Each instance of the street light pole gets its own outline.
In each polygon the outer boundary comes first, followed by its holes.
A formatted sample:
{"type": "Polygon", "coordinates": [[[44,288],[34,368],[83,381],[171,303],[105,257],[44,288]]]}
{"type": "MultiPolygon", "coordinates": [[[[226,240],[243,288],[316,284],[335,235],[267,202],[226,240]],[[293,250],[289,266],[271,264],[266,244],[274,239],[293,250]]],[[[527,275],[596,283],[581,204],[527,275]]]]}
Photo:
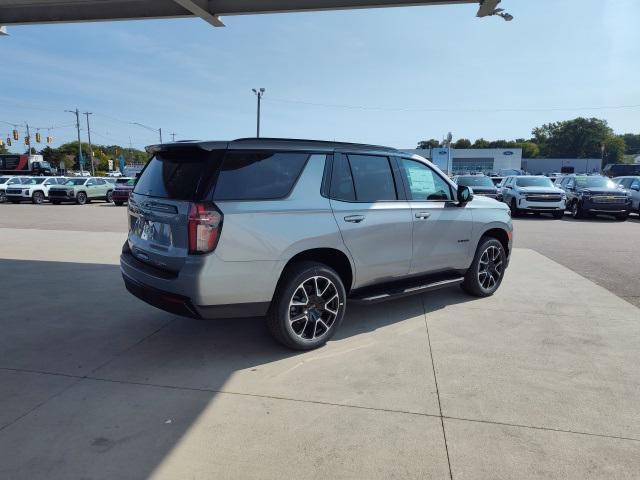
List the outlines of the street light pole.
{"type": "Polygon", "coordinates": [[[256,137],[260,139],[260,130],[261,108],[261,100],[265,92],[265,88],[260,88],[258,89],[252,89],[257,98],[257,128],[256,137]]]}
{"type": "Polygon", "coordinates": [[[93,112],[83,112],[86,116],[87,125],[88,139],[91,167],[91,172],[92,176],[95,176],[95,171],[93,154],[91,140],[90,134],[90,130],[89,115],[93,114],[91,113],[93,112]]]}
{"type": "Polygon", "coordinates": [[[78,140],[78,157],[80,169],[81,176],[83,176],[83,159],[81,145],[80,128],[79,113],[79,109],[77,108],[74,110],[65,110],[65,112],[75,114],[76,118],[76,124],[78,140]]]}

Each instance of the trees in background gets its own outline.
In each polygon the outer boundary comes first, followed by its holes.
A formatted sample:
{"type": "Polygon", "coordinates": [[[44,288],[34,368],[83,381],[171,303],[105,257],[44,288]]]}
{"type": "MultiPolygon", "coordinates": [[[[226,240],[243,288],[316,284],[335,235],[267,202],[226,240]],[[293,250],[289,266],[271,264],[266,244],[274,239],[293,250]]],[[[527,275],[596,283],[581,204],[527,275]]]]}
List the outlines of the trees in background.
{"type": "MultiPolygon", "coordinates": [[[[118,158],[122,153],[127,163],[143,164],[146,163],[149,157],[147,153],[136,149],[126,148],[116,145],[106,146],[93,144],[93,150],[94,166],[97,171],[107,171],[109,159],[113,161],[114,169],[118,169],[118,158]]],[[[80,168],[78,157],[78,141],[63,144],[57,148],[45,147],[39,153],[54,166],[59,167],[64,163],[64,167],[68,170],[76,170],[80,168]]],[[[90,152],[88,143],[83,142],[81,145],[84,162],[84,169],[90,169],[90,152]]]]}
{"type": "MultiPolygon", "coordinates": [[[[571,120],[549,123],[533,129],[531,139],[501,140],[487,140],[480,138],[471,143],[468,139],[462,138],[452,144],[453,148],[522,148],[522,158],[603,158],[603,164],[623,162],[625,155],[640,154],[640,134],[630,134],[616,135],[605,120],[596,118],[587,118],[579,117],[571,120]]],[[[419,148],[434,148],[440,146],[440,142],[433,140],[419,142],[419,148]],[[437,143],[431,146],[431,142],[437,143]]]]}

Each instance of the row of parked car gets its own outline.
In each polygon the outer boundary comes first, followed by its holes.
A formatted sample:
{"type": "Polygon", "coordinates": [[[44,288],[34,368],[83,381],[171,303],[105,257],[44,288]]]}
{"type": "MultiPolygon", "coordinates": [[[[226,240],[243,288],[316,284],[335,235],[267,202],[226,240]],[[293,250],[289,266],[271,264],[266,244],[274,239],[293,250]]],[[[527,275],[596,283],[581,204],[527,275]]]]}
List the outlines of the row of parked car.
{"type": "Polygon", "coordinates": [[[516,175],[504,177],[496,186],[492,178],[482,175],[460,175],[452,178],[457,184],[471,187],[475,194],[492,197],[509,205],[512,215],[516,216],[530,212],[538,214],[549,213],[555,218],[562,218],[567,209],[574,218],[581,218],[591,215],[611,215],[620,220],[626,220],[631,212],[640,212],[640,176],[630,176],[610,178],[599,175],[578,175],[572,174],[555,178],[533,175],[516,175]]]}
{"type": "Polygon", "coordinates": [[[70,202],[82,205],[94,200],[102,200],[120,206],[127,201],[134,184],[134,179],[123,177],[118,178],[108,177],[52,177],[38,176],[34,177],[20,176],[5,176],[0,178],[0,203],[8,202],[17,203],[28,201],[38,205],[48,200],[54,204],[60,204],[64,202],[70,202]]]}

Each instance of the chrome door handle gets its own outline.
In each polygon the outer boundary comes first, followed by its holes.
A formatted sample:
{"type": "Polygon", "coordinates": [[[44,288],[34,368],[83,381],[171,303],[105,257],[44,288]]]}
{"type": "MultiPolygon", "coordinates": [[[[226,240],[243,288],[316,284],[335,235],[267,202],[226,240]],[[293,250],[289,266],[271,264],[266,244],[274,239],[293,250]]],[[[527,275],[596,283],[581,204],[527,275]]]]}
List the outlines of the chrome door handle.
{"type": "Polygon", "coordinates": [[[431,215],[431,213],[427,212],[418,212],[414,215],[418,219],[426,219],[430,217],[431,215]]]}
{"type": "Polygon", "coordinates": [[[349,216],[345,216],[344,219],[346,222],[355,223],[359,223],[361,222],[366,218],[362,215],[351,215],[349,216]]]}

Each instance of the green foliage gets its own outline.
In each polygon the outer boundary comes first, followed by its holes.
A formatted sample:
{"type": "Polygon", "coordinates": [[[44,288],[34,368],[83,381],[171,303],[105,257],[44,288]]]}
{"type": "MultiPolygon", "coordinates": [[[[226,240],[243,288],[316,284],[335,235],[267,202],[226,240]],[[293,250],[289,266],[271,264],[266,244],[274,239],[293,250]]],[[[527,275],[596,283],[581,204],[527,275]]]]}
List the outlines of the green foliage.
{"type": "Polygon", "coordinates": [[[440,141],[439,141],[435,139],[429,139],[431,140],[427,140],[419,141],[417,147],[419,149],[427,149],[440,147],[441,145],[440,141]]]}
{"type": "Polygon", "coordinates": [[[610,163],[622,163],[624,159],[625,149],[625,142],[622,137],[618,136],[611,136],[606,138],[604,142],[604,157],[603,166],[610,163]]]}
{"type": "Polygon", "coordinates": [[[626,133],[620,136],[625,143],[625,153],[628,155],[640,155],[640,134],[626,133]]]}
{"type": "Polygon", "coordinates": [[[486,140],[482,138],[479,138],[473,143],[472,148],[489,148],[489,142],[486,140]]]}
{"type": "Polygon", "coordinates": [[[3,143],[4,144],[0,145],[0,154],[4,154],[9,153],[9,151],[5,144],[3,143]]]}
{"type": "MultiPolygon", "coordinates": [[[[147,153],[136,149],[126,148],[116,145],[105,146],[101,145],[92,145],[94,164],[95,171],[108,171],[108,161],[113,159],[113,165],[116,170],[118,167],[118,158],[120,154],[123,154],[127,164],[145,164],[150,156],[147,153]]],[[[62,161],[67,170],[77,170],[80,168],[78,158],[78,141],[63,144],[57,148],[52,148],[48,145],[39,152],[42,156],[54,166],[60,167],[62,161]]],[[[90,170],[90,152],[88,143],[82,143],[81,145],[84,162],[84,170],[90,170]]]]}
{"type": "Polygon", "coordinates": [[[540,154],[540,150],[539,146],[535,143],[531,141],[525,141],[522,139],[518,139],[515,144],[516,148],[522,148],[522,158],[537,158],[540,154]]]}
{"type": "Polygon", "coordinates": [[[601,147],[606,140],[613,135],[613,131],[605,120],[594,118],[589,119],[580,117],[573,120],[552,123],[533,129],[534,140],[540,147],[541,155],[545,157],[558,158],[600,158],[602,154],[601,147]]]}
{"type": "Polygon", "coordinates": [[[472,144],[470,140],[465,138],[462,138],[457,140],[457,141],[453,143],[452,147],[458,149],[466,149],[471,148],[472,144]]]}

